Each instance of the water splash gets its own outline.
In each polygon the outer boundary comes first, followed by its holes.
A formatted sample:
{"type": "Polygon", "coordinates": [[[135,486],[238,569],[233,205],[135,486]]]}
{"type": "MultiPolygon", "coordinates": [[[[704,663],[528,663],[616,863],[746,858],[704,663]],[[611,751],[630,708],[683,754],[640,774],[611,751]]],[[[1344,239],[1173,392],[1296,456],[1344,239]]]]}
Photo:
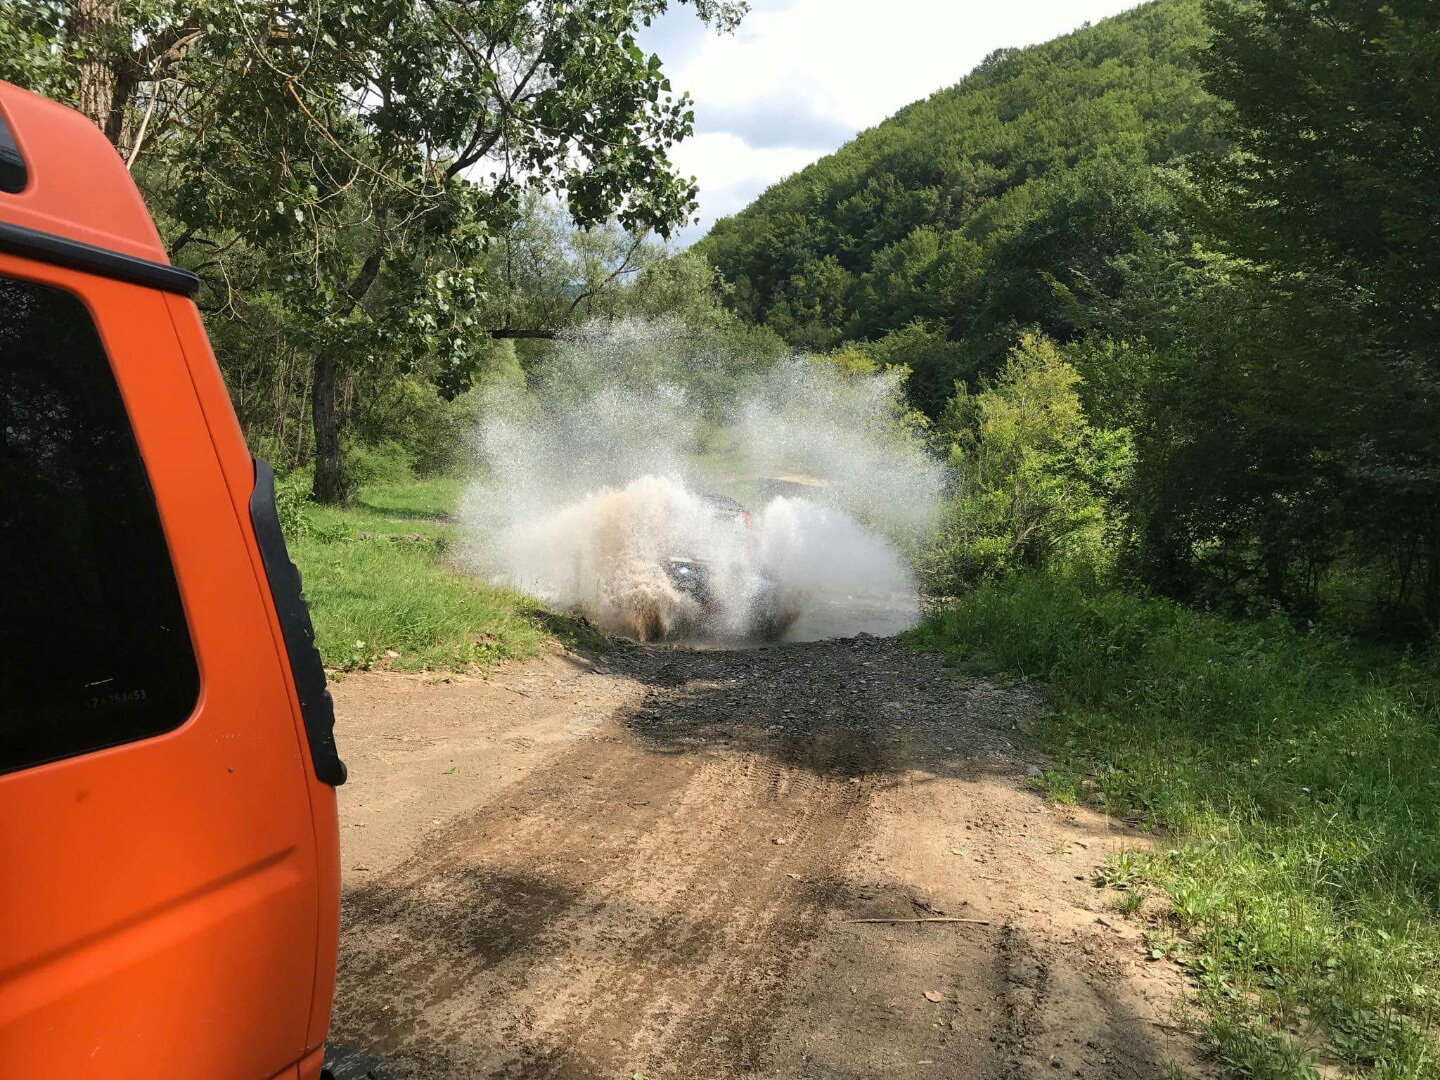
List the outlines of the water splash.
{"type": "Polygon", "coordinates": [[[475,439],[484,474],[470,486],[461,506],[466,530],[465,560],[475,572],[529,591],[553,606],[582,612],[604,628],[642,640],[685,638],[732,643],[782,635],[795,640],[899,631],[916,618],[915,582],[900,552],[914,549],[935,525],[944,476],[901,410],[897,375],[847,376],[826,363],[794,357],[763,365],[722,352],[700,353],[672,325],[625,322],[590,327],[559,347],[531,391],[492,394],[475,439]]]}

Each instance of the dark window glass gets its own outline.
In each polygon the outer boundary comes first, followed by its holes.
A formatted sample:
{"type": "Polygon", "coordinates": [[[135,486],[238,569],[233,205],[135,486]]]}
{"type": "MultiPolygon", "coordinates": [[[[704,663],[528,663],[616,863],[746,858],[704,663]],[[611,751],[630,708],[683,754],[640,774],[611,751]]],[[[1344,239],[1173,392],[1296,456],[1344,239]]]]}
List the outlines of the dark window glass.
{"type": "Polygon", "coordinates": [[[9,771],[157,734],[178,727],[192,711],[198,696],[198,672],[176,583],[149,483],[118,388],[87,308],[73,295],[50,287],[0,278],[0,771],[9,771]]]}
{"type": "Polygon", "coordinates": [[[14,194],[22,192],[27,185],[28,178],[26,165],[3,118],[0,116],[0,191],[14,194]]]}

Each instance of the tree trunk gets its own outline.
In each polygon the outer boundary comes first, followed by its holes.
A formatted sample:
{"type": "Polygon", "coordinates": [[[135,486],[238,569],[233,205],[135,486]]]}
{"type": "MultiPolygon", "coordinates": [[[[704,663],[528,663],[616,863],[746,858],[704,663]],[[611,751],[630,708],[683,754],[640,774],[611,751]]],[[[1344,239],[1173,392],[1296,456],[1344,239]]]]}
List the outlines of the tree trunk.
{"type": "Polygon", "coordinates": [[[1432,529],[1428,539],[1427,571],[1423,602],[1425,618],[1432,633],[1440,633],[1440,535],[1432,529]]]}
{"type": "MultiPolygon", "coordinates": [[[[348,493],[344,489],[342,455],[339,436],[339,416],[336,397],[338,378],[337,366],[333,355],[317,355],[313,362],[311,413],[315,440],[315,465],[311,496],[317,503],[330,504],[341,503],[348,493]]],[[[376,244],[347,291],[347,298],[339,318],[349,318],[378,277],[383,255],[383,236],[376,239],[376,244]]],[[[383,222],[383,211],[376,216],[383,222]]]]}
{"type": "Polygon", "coordinates": [[[315,454],[312,498],[318,503],[335,504],[344,500],[343,465],[339,435],[339,422],[336,402],[337,372],[333,358],[321,354],[313,361],[312,408],[312,420],[315,438],[315,454]]]}
{"type": "Polygon", "coordinates": [[[75,0],[71,14],[71,38],[83,53],[78,68],[78,106],[80,111],[103,131],[108,139],[123,156],[128,153],[128,111],[136,86],[133,70],[117,56],[116,25],[121,7],[119,0],[75,0]]]}

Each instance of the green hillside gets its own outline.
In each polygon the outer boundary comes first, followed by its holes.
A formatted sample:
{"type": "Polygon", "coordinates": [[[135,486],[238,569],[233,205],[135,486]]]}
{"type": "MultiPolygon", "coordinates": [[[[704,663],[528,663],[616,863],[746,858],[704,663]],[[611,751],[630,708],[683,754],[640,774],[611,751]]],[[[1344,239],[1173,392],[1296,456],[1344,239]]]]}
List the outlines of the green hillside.
{"type": "Polygon", "coordinates": [[[749,321],[769,324],[797,347],[830,348],[844,340],[879,341],[915,370],[911,393],[932,414],[948,397],[955,378],[993,369],[1020,329],[1036,327],[1063,341],[1072,332],[1051,277],[1065,285],[1104,288],[1115,257],[1132,249],[1136,235],[1174,229],[1170,201],[1154,182],[1152,168],[1213,143],[1213,102],[1201,87],[1191,54],[1205,30],[1197,0],[1159,0],[1040,46],[996,52],[957,85],[913,104],[836,152],[771,188],[742,213],[719,222],[699,246],[735,287],[731,303],[749,321]]]}

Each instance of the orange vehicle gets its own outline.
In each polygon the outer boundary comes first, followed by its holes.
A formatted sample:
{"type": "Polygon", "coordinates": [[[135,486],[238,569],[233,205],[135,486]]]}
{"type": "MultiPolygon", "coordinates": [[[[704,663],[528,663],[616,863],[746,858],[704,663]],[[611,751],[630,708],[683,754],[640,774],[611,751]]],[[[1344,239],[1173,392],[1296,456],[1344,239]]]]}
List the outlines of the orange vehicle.
{"type": "Polygon", "coordinates": [[[336,792],[346,773],[333,741],[333,713],[308,614],[279,529],[270,469],[250,456],[192,297],[199,281],[171,264],[127,168],[100,132],[74,111],[0,82],[0,640],[0,1079],[180,1078],[313,1079],[322,1076],[337,957],[339,874],[336,792]]]}

